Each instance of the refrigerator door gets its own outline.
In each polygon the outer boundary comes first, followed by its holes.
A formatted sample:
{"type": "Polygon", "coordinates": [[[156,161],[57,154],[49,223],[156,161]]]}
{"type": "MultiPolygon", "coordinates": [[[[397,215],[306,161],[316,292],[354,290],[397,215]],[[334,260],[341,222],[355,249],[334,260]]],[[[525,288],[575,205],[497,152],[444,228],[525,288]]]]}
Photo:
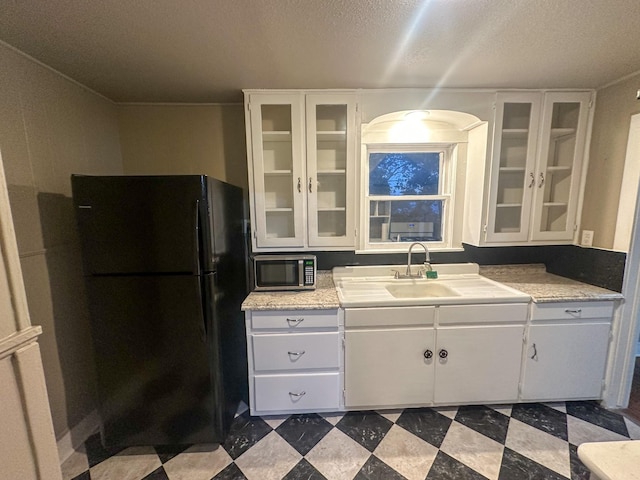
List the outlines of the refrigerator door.
{"type": "Polygon", "coordinates": [[[222,405],[219,372],[218,336],[215,331],[212,307],[207,290],[213,281],[205,276],[174,275],[166,276],[132,276],[90,276],[87,281],[91,312],[92,334],[94,340],[103,442],[107,446],[151,445],[197,443],[218,443],[224,440],[224,424],[221,411],[222,405]]]}
{"type": "Polygon", "coordinates": [[[206,177],[197,175],[181,176],[84,176],[72,175],[72,188],[82,246],[85,272],[89,275],[176,273],[197,273],[211,270],[211,248],[209,224],[207,217],[206,177]]]}

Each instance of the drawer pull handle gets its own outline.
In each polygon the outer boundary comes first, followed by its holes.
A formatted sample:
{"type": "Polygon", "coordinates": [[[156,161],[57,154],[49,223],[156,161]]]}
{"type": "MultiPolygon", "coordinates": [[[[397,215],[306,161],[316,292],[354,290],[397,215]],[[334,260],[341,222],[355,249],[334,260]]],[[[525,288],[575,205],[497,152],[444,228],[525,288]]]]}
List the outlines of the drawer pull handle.
{"type": "Polygon", "coordinates": [[[298,357],[306,353],[306,351],[302,350],[304,351],[296,352],[288,351],[288,355],[292,356],[296,356],[298,357]]]}
{"type": "Polygon", "coordinates": [[[534,352],[532,356],[531,355],[531,359],[537,361],[538,359],[536,344],[534,343],[532,344],[533,352],[534,352]]]}
{"type": "Polygon", "coordinates": [[[286,320],[289,324],[291,326],[296,326],[300,324],[304,319],[305,318],[299,318],[295,319],[287,318],[286,320]]]}
{"type": "Polygon", "coordinates": [[[290,396],[298,398],[303,396],[306,395],[306,391],[303,391],[299,393],[289,392],[289,394],[290,396]]]}
{"type": "Polygon", "coordinates": [[[575,315],[581,314],[582,309],[565,309],[565,313],[572,314],[577,314],[575,315]]]}

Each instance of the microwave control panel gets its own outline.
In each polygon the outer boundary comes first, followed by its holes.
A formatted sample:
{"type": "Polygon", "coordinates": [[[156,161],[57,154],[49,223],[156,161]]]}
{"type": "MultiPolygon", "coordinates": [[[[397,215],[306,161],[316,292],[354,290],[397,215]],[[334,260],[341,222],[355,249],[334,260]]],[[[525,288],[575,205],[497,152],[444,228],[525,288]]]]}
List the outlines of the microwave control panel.
{"type": "Polygon", "coordinates": [[[315,283],[314,278],[314,264],[313,260],[305,260],[304,263],[304,279],[305,277],[304,285],[312,285],[315,283]]]}

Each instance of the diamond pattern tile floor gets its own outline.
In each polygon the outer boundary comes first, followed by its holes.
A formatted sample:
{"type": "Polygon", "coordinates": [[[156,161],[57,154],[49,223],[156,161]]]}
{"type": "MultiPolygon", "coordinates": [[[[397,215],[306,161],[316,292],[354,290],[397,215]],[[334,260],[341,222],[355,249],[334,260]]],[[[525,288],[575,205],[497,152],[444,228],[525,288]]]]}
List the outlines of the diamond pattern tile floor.
{"type": "Polygon", "coordinates": [[[551,404],[538,403],[494,406],[464,406],[448,408],[416,408],[392,411],[372,411],[268,417],[251,417],[245,406],[241,408],[223,445],[195,445],[143,447],[108,449],[102,447],[98,434],[91,436],[62,466],[64,480],[126,479],[131,480],[353,480],[482,480],[558,479],[587,480],[590,473],[577,457],[577,446],[583,442],[640,439],[640,427],[618,413],[606,410],[595,402],[568,402],[551,404]]]}

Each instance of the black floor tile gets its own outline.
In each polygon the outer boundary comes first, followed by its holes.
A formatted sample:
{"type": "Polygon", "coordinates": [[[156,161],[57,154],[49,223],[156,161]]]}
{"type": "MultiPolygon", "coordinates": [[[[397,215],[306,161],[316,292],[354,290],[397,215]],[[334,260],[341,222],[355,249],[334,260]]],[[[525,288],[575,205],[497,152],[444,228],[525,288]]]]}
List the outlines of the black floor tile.
{"type": "Polygon", "coordinates": [[[504,445],[506,439],[509,422],[509,417],[491,408],[484,406],[460,406],[454,419],[458,422],[504,445]]]}
{"type": "Polygon", "coordinates": [[[382,440],[393,424],[394,423],[374,411],[362,411],[360,412],[347,412],[344,416],[336,425],[337,428],[371,452],[373,452],[382,440]]]}
{"type": "Polygon", "coordinates": [[[305,459],[301,459],[299,463],[282,479],[284,480],[328,480],[322,474],[305,459]]]}
{"type": "Polygon", "coordinates": [[[433,464],[425,480],[486,480],[486,477],[441,451],[439,451],[433,464]]]}
{"type": "Polygon", "coordinates": [[[215,476],[210,480],[247,480],[245,476],[237,466],[235,463],[232,463],[224,469],[215,476]]]}
{"type": "Polygon", "coordinates": [[[405,409],[396,422],[396,424],[404,428],[410,432],[434,446],[438,448],[440,447],[451,424],[452,420],[430,408],[419,408],[415,409],[405,409]]]}
{"type": "Polygon", "coordinates": [[[250,416],[248,411],[241,415],[237,416],[232,423],[228,436],[223,445],[228,454],[235,460],[243,453],[249,449],[273,430],[266,422],[259,417],[254,417],[250,416]]]}
{"type": "Polygon", "coordinates": [[[98,464],[123,450],[123,447],[106,448],[102,445],[99,432],[86,439],[85,445],[90,468],[98,464]]]}
{"type": "Polygon", "coordinates": [[[163,467],[161,466],[143,478],[142,480],[170,480],[165,471],[163,467]]]}
{"type": "Polygon", "coordinates": [[[567,402],[566,405],[568,414],[601,427],[612,431],[627,437],[629,436],[628,431],[623,416],[605,409],[596,402],[567,402]]]}
{"type": "Polygon", "coordinates": [[[590,480],[590,472],[588,468],[582,463],[578,456],[577,451],[577,447],[571,444],[569,445],[570,453],[571,480],[590,480]]]}
{"type": "Polygon", "coordinates": [[[330,431],[335,427],[317,414],[306,414],[304,415],[292,415],[279,426],[276,428],[276,432],[298,451],[301,455],[305,455],[330,431]]]}
{"type": "Polygon", "coordinates": [[[565,413],[539,403],[533,403],[529,404],[514,404],[512,410],[511,417],[559,438],[565,441],[568,441],[567,421],[565,413]]]}
{"type": "Polygon", "coordinates": [[[71,480],[91,480],[90,473],[88,470],[72,478],[71,480]]]}
{"type": "Polygon", "coordinates": [[[353,480],[406,480],[406,478],[397,472],[385,463],[373,455],[372,454],[353,480]]]}
{"type": "Polygon", "coordinates": [[[510,449],[505,447],[503,455],[502,463],[498,479],[501,480],[566,480],[566,477],[551,470],[510,449]]]}
{"type": "Polygon", "coordinates": [[[162,464],[164,464],[176,456],[184,451],[192,445],[173,445],[169,446],[165,445],[159,445],[154,447],[155,451],[160,459],[162,464]]]}

